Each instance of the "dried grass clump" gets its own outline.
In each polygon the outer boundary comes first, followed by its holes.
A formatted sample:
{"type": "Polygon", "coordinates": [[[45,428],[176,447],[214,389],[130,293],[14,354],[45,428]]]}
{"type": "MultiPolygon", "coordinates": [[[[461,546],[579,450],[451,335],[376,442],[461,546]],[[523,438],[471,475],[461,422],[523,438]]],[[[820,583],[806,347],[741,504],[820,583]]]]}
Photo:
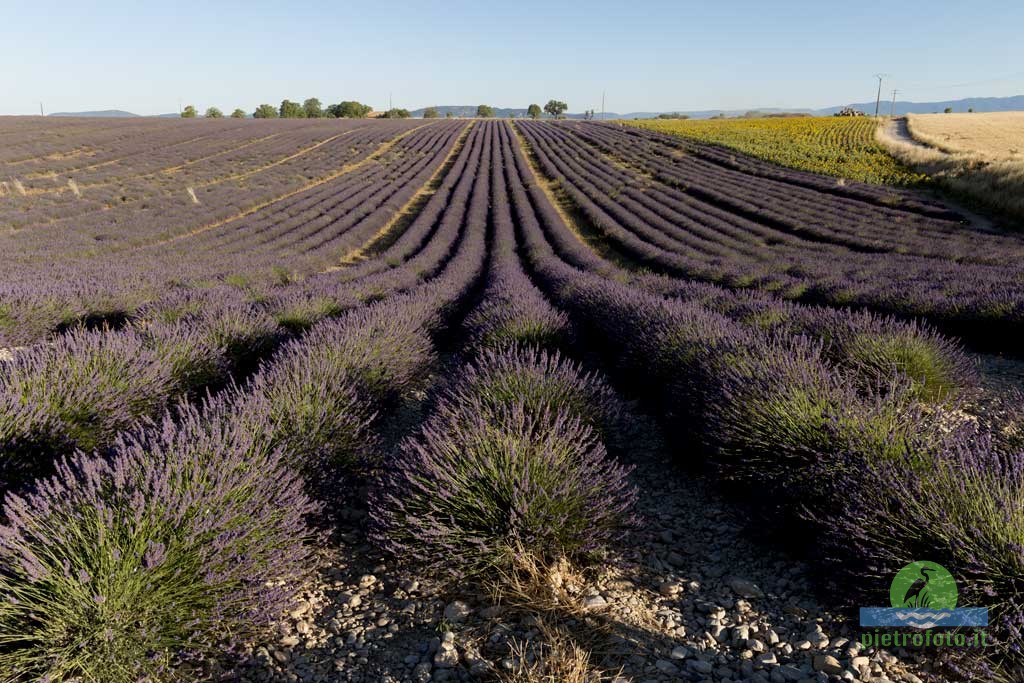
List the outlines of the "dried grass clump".
{"type": "Polygon", "coordinates": [[[511,655],[515,664],[512,671],[498,673],[498,679],[506,683],[594,683],[613,680],[615,674],[607,674],[595,669],[590,662],[590,652],[573,639],[564,629],[541,620],[536,624],[540,634],[540,641],[512,641],[511,655]]]}

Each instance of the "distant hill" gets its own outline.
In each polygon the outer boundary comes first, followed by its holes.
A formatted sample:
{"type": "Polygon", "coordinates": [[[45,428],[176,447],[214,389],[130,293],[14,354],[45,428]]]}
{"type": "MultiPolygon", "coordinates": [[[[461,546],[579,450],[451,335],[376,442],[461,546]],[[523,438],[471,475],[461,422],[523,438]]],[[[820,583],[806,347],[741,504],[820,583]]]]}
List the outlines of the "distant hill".
{"type": "MultiPolygon", "coordinates": [[[[918,103],[898,100],[895,104],[895,114],[900,115],[910,113],[941,113],[946,107],[950,108],[955,112],[966,112],[969,108],[976,112],[987,112],[1020,111],[1024,110],[1024,95],[1008,97],[990,97],[972,98],[935,102],[918,103]]],[[[870,114],[874,113],[875,101],[846,105],[870,114]]],[[[815,113],[822,115],[832,115],[844,107],[840,106],[819,110],[815,113]]],[[[879,111],[883,114],[889,114],[892,103],[883,99],[880,104],[879,111]]]]}
{"type": "Polygon", "coordinates": [[[61,112],[48,114],[49,116],[56,117],[93,117],[116,118],[138,117],[139,115],[129,112],[121,110],[104,110],[100,111],[72,112],[61,112]]]}

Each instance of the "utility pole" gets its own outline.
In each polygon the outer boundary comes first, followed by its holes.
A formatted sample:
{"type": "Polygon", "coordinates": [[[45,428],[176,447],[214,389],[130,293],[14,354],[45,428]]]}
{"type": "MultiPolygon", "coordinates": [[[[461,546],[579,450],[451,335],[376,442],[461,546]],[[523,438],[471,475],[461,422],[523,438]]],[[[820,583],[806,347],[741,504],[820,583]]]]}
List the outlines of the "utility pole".
{"type": "Polygon", "coordinates": [[[606,91],[602,91],[602,115],[601,120],[604,121],[606,117],[605,116],[605,99],[606,91]]]}
{"type": "Polygon", "coordinates": [[[874,76],[878,79],[878,89],[876,97],[876,102],[875,117],[877,118],[879,114],[880,96],[882,85],[883,79],[889,74],[879,73],[874,76]]]}
{"type": "Polygon", "coordinates": [[[389,91],[389,111],[393,109],[393,102],[392,95],[389,91]]]}
{"type": "Polygon", "coordinates": [[[40,102],[40,117],[45,116],[44,111],[43,104],[44,103],[40,102]]]}
{"type": "Polygon", "coordinates": [[[892,101],[890,113],[890,118],[894,117],[895,104],[896,100],[896,96],[899,91],[897,89],[893,89],[892,94],[892,101]]]}

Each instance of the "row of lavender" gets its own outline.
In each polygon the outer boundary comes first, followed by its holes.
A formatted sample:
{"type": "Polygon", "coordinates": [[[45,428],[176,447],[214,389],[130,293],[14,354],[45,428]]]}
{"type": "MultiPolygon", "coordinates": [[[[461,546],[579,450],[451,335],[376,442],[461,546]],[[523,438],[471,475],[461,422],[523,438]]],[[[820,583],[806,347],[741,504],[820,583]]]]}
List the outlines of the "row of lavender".
{"type": "MultiPolygon", "coordinates": [[[[348,122],[334,125],[272,126],[260,121],[249,126],[212,127],[171,135],[161,127],[152,127],[144,145],[134,148],[129,144],[106,155],[86,156],[76,149],[44,160],[37,169],[12,165],[0,172],[0,221],[18,231],[37,229],[51,225],[84,222],[83,227],[113,225],[123,217],[158,204],[164,211],[224,197],[227,187],[242,199],[242,188],[251,194],[274,191],[276,185],[295,184],[330,171],[329,160],[346,147],[341,143],[352,140],[358,148],[365,125],[348,122]]],[[[409,125],[388,124],[381,129],[407,130],[409,125]]]]}
{"type": "Polygon", "coordinates": [[[1024,333],[1024,272],[1018,263],[1022,247],[1018,238],[981,234],[922,215],[822,192],[806,199],[788,183],[729,170],[706,161],[669,157],[656,138],[645,146],[632,135],[609,126],[589,125],[580,129],[524,124],[521,128],[545,174],[558,182],[592,228],[628,259],[670,275],[741,288],[756,288],[776,292],[789,299],[882,311],[908,317],[922,317],[948,329],[999,348],[1012,348],[1024,333]],[[628,166],[608,160],[607,155],[627,161],[628,166]],[[647,169],[645,176],[631,168],[647,169]]]}
{"type": "Polygon", "coordinates": [[[671,144],[672,138],[636,129],[584,124],[570,129],[577,142],[612,156],[666,184],[682,187],[733,214],[749,213],[777,231],[810,242],[832,243],[868,253],[894,253],[941,257],[957,261],[1004,264],[1014,262],[1024,250],[1024,241],[1017,236],[988,233],[985,242],[978,245],[977,232],[964,227],[964,217],[906,189],[893,195],[888,187],[863,185],[848,186],[819,176],[817,184],[810,186],[767,176],[763,162],[751,169],[752,160],[742,156],[723,159],[721,150],[700,146],[699,150],[671,144]],[[829,184],[827,193],[820,183],[829,184]],[[864,197],[868,187],[874,191],[864,197]]]}
{"type": "Polygon", "coordinates": [[[220,657],[260,634],[287,608],[310,568],[312,533],[305,518],[318,509],[312,493],[332,501],[346,496],[340,476],[374,463],[373,435],[379,414],[411,388],[423,384],[436,360],[433,339],[459,312],[485,265],[489,187],[486,169],[491,134],[475,128],[445,181],[406,234],[431,251],[435,242],[454,238],[454,251],[437,277],[404,293],[315,326],[307,335],[288,344],[245,385],[231,389],[197,407],[183,405],[159,423],[142,425],[115,440],[109,453],[81,454],[62,462],[56,475],[5,501],[6,524],[0,528],[1,584],[9,599],[0,605],[0,666],[17,680],[197,680],[207,657],[220,657]]]}
{"type": "MultiPolygon", "coordinates": [[[[65,118],[5,117],[0,123],[0,136],[4,141],[3,149],[0,153],[0,163],[7,172],[19,167],[26,173],[42,169],[78,168],[93,163],[101,163],[127,155],[194,138],[198,135],[194,122],[152,119],[115,120],[92,118],[65,118]]],[[[218,122],[234,128],[239,122],[218,122]]]]}
{"type": "MultiPolygon", "coordinates": [[[[466,168],[469,176],[480,153],[474,141],[461,148],[451,172],[405,233],[376,259],[349,270],[337,270],[276,288],[259,301],[235,287],[223,286],[200,291],[181,289],[141,308],[123,330],[75,331],[17,354],[0,375],[0,402],[4,407],[0,421],[0,470],[5,490],[49,467],[54,455],[76,448],[87,450],[105,447],[121,432],[144,417],[156,415],[177,398],[198,395],[246,372],[292,335],[301,334],[319,322],[394,293],[409,290],[438,271],[458,239],[458,222],[439,220],[447,201],[463,201],[468,192],[466,168]]],[[[373,233],[398,207],[383,204],[368,216],[357,210],[353,230],[373,233]]],[[[394,189],[408,196],[425,180],[415,175],[394,189]]]]}
{"type": "MultiPolygon", "coordinates": [[[[327,179],[347,165],[362,160],[384,144],[416,127],[395,123],[369,127],[347,125],[335,130],[309,130],[285,131],[260,139],[255,148],[231,148],[227,154],[203,156],[184,166],[179,158],[171,166],[153,174],[141,173],[93,187],[76,181],[78,195],[68,192],[53,195],[26,190],[25,195],[10,191],[2,203],[4,224],[12,228],[3,235],[4,243],[15,249],[16,261],[30,263],[40,257],[63,260],[93,256],[99,246],[108,251],[125,249],[185,233],[197,227],[230,218],[327,179]],[[50,215],[50,209],[60,204],[58,215],[50,215]],[[54,243],[55,235],[63,239],[54,243]]],[[[144,165],[145,158],[128,158],[124,163],[144,165]]],[[[216,137],[198,142],[212,145],[220,139],[216,137]]],[[[57,178],[58,188],[66,188],[66,179],[57,178]]]]}
{"type": "Polygon", "coordinates": [[[275,297],[277,286],[339,264],[341,257],[371,239],[444,162],[464,129],[457,123],[425,127],[400,139],[392,149],[392,154],[306,191],[290,195],[252,213],[176,237],[92,258],[43,266],[38,259],[20,268],[12,267],[0,290],[0,308],[7,322],[0,325],[1,338],[9,344],[25,344],[79,321],[115,321],[132,316],[143,304],[158,301],[166,290],[187,288],[199,292],[213,284],[225,281],[248,289],[252,298],[275,297]]]}
{"type": "Polygon", "coordinates": [[[854,199],[888,207],[896,206],[927,216],[958,222],[963,218],[944,204],[916,191],[889,185],[878,185],[844,179],[840,181],[833,177],[785,167],[742,154],[738,154],[732,149],[704,143],[691,142],[670,134],[647,130],[641,136],[647,144],[654,138],[670,150],[669,154],[677,157],[681,154],[689,154],[704,160],[751,175],[778,180],[793,186],[811,189],[850,199],[854,199]]]}
{"type": "Polygon", "coordinates": [[[635,520],[633,508],[637,493],[627,480],[628,471],[607,454],[606,441],[620,426],[622,406],[607,382],[563,357],[572,336],[567,317],[552,307],[532,284],[520,265],[503,161],[506,128],[501,124],[487,125],[494,139],[489,162],[493,240],[484,296],[463,325],[467,361],[453,373],[454,379],[440,390],[432,414],[385,465],[370,500],[370,537],[386,550],[458,580],[500,575],[522,566],[580,557],[605,548],[635,520]]]}
{"type": "Polygon", "coordinates": [[[766,296],[747,296],[704,285],[680,284],[672,298],[651,293],[666,279],[624,274],[592,253],[569,233],[535,182],[524,155],[511,151],[517,175],[511,189],[528,260],[541,288],[566,311],[619,378],[637,383],[682,439],[698,441],[727,484],[791,521],[799,521],[825,552],[811,552],[844,587],[838,594],[852,600],[859,598],[842,579],[867,572],[887,577],[909,562],[924,556],[941,563],[959,577],[963,602],[992,608],[990,625],[1011,668],[1024,647],[1024,606],[1021,602],[1020,568],[1024,567],[1024,537],[1020,535],[1024,465],[1018,431],[987,431],[960,412],[954,398],[970,386],[970,368],[956,346],[924,328],[862,314],[779,303],[766,296]]]}

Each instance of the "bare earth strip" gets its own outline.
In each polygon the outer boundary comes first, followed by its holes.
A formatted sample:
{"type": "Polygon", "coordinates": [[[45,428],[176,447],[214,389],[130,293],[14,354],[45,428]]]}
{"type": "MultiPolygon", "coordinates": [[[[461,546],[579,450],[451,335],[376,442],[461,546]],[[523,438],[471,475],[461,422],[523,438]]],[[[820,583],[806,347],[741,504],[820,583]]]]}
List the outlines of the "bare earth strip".
{"type": "MultiPolygon", "coordinates": [[[[107,166],[118,163],[131,156],[135,156],[143,152],[139,151],[126,156],[112,159],[80,167],[69,169],[65,169],[61,174],[77,173],[107,166]]],[[[225,132],[223,131],[214,131],[205,134],[164,145],[159,146],[154,149],[167,149],[183,145],[210,137],[217,132],[225,132]]],[[[47,177],[50,171],[41,171],[29,174],[24,178],[47,177]]],[[[234,130],[234,128],[227,130],[234,130]]]]}
{"type": "MultiPolygon", "coordinates": [[[[247,140],[241,144],[201,157],[184,162],[165,168],[133,176],[134,180],[162,175],[170,175],[190,166],[227,154],[234,152],[279,136],[280,132],[247,140]]],[[[67,189],[62,185],[57,187],[35,188],[27,189],[25,194],[30,195],[61,193],[67,189]]],[[[92,183],[83,183],[79,185],[80,189],[84,190],[115,185],[119,183],[119,179],[92,183]]],[[[67,175],[66,172],[54,175],[67,175]]]]}
{"type": "MultiPolygon", "coordinates": [[[[301,149],[290,155],[254,169],[249,170],[244,172],[223,177],[197,185],[198,188],[203,188],[229,181],[236,180],[244,180],[256,174],[290,161],[307,154],[337,139],[351,134],[362,129],[366,126],[361,126],[330,137],[301,149]]],[[[399,139],[395,137],[395,142],[399,139]]]]}
{"type": "Polygon", "coordinates": [[[380,251],[398,235],[419,212],[423,205],[436,193],[458,154],[462,149],[468,136],[476,121],[471,121],[464,129],[441,164],[431,177],[381,229],[364,244],[343,256],[339,266],[328,268],[328,273],[359,262],[380,251]]]}

